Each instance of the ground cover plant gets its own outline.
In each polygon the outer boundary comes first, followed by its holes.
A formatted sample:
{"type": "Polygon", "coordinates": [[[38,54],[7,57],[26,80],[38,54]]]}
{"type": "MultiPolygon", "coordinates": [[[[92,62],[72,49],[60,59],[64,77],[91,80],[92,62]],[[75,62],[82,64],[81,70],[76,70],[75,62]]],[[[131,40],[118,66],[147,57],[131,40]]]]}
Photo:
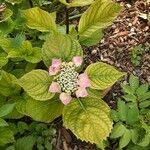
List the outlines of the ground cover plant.
{"type": "MultiPolygon", "coordinates": [[[[117,81],[127,74],[109,64],[100,61],[92,62],[86,65],[84,49],[86,47],[94,46],[99,43],[103,36],[103,30],[110,25],[124,8],[119,4],[110,0],[84,0],[80,1],[76,0],[69,1],[65,0],[53,0],[49,1],[41,0],[3,0],[0,4],[0,143],[1,149],[12,149],[21,150],[24,148],[29,150],[36,149],[52,149],[52,140],[56,134],[50,124],[59,117],[62,117],[62,123],[65,128],[68,129],[80,140],[94,144],[101,149],[105,149],[109,142],[107,140],[109,136],[117,143],[116,138],[120,138],[119,148],[121,149],[127,146],[128,148],[137,147],[147,148],[149,144],[148,125],[148,120],[145,120],[149,106],[149,98],[148,85],[144,84],[144,96],[147,95],[144,100],[136,105],[136,100],[137,96],[136,89],[128,90],[134,87],[134,81],[137,84],[135,88],[143,88],[136,82],[140,81],[135,77],[131,75],[130,79],[130,86],[126,85],[122,89],[128,94],[123,97],[126,101],[128,99],[133,102],[127,105],[124,101],[118,100],[118,110],[127,107],[130,111],[131,116],[135,116],[135,119],[141,123],[139,128],[132,127],[133,123],[133,119],[123,120],[116,120],[110,116],[118,113],[114,109],[112,112],[110,106],[102,99],[106,94],[117,81]],[[125,131],[116,136],[116,131],[118,127],[123,126],[125,131]],[[129,137],[130,135],[129,130],[134,130],[135,139],[129,137]],[[142,136],[143,141],[138,141],[141,135],[137,135],[138,131],[144,132],[142,136]],[[78,20],[78,23],[74,23],[74,20],[78,20]],[[128,129],[129,124],[132,128],[128,129]],[[115,124],[113,129],[113,120],[115,124]],[[133,96],[135,101],[132,101],[133,96]]],[[[136,65],[140,64],[139,55],[139,51],[133,51],[131,61],[136,65]]]]}

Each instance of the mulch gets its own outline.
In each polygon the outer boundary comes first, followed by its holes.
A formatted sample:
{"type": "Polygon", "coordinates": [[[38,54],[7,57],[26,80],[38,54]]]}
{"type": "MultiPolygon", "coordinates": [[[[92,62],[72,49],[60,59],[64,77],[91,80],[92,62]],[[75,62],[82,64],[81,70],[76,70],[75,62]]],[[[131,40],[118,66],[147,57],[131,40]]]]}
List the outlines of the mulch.
{"type": "MultiPolygon", "coordinates": [[[[118,69],[122,71],[127,72],[127,76],[123,79],[114,85],[112,88],[104,98],[104,100],[108,103],[111,108],[115,107],[117,97],[121,95],[120,83],[127,81],[129,74],[133,74],[138,76],[142,83],[148,82],[150,85],[150,24],[145,17],[150,11],[150,2],[148,5],[148,1],[144,0],[138,0],[132,4],[130,4],[125,1],[118,0],[119,3],[124,6],[124,9],[111,26],[104,30],[104,36],[98,45],[90,47],[84,47],[85,61],[86,66],[97,61],[101,61],[112,65],[118,69]],[[142,43],[141,55],[140,53],[141,60],[139,65],[135,66],[131,61],[131,54],[134,46],[138,45],[142,43]]],[[[77,140],[75,136],[68,130],[62,127],[62,121],[59,117],[55,122],[56,130],[57,128],[57,133],[53,140],[53,149],[56,150],[98,150],[95,145],[77,140]]],[[[107,150],[114,150],[113,145],[110,141],[110,148],[107,150]]]]}

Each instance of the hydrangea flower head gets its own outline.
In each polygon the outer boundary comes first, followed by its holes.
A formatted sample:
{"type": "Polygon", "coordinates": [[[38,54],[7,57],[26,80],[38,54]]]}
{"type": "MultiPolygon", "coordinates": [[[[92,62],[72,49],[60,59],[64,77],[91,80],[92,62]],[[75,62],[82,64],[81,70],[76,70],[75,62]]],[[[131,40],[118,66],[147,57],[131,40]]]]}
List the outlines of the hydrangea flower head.
{"type": "Polygon", "coordinates": [[[77,56],[73,58],[71,62],[61,62],[61,60],[59,59],[54,59],[52,60],[52,64],[49,68],[49,75],[54,76],[54,80],[51,84],[49,88],[49,91],[53,93],[60,93],[60,95],[59,97],[63,104],[65,105],[69,104],[72,98],[72,96],[76,96],[77,98],[81,97],[85,97],[88,96],[87,89],[85,88],[90,87],[90,81],[86,73],[79,74],[76,69],[78,67],[82,65],[82,58],[79,56],[77,56]]]}

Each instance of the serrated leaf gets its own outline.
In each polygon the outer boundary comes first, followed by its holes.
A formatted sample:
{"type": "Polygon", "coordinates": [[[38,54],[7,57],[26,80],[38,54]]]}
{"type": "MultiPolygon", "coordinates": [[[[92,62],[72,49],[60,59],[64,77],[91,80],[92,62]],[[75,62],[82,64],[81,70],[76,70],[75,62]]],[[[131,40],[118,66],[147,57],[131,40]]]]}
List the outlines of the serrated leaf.
{"type": "Polygon", "coordinates": [[[0,118],[0,127],[4,127],[9,125],[8,124],[4,119],[0,118]]]}
{"type": "Polygon", "coordinates": [[[134,92],[136,91],[139,86],[139,78],[133,75],[130,75],[129,82],[131,87],[134,92]]]}
{"type": "Polygon", "coordinates": [[[71,3],[67,3],[66,0],[59,0],[60,2],[69,7],[77,7],[89,5],[93,3],[95,1],[93,0],[72,0],[72,2],[71,3]]]}
{"type": "Polygon", "coordinates": [[[126,131],[126,127],[122,124],[121,123],[117,123],[117,125],[116,123],[113,129],[110,137],[113,138],[118,138],[122,136],[125,132],[126,131]]]}
{"type": "Polygon", "coordinates": [[[28,10],[23,10],[22,12],[23,18],[24,16],[27,21],[27,25],[29,28],[38,30],[42,32],[45,32],[56,31],[56,27],[55,18],[52,12],[51,14],[37,7],[33,7],[35,8],[26,9],[28,10]]]}
{"type": "Polygon", "coordinates": [[[7,115],[12,112],[12,111],[14,108],[15,104],[6,104],[0,107],[0,117],[3,117],[7,115]]]}
{"type": "Polygon", "coordinates": [[[13,82],[16,80],[16,77],[13,75],[2,70],[0,72],[1,77],[0,80],[0,93],[5,96],[10,96],[15,94],[19,92],[18,91],[20,90],[20,87],[13,82]]]}
{"type": "Polygon", "coordinates": [[[112,123],[109,117],[109,108],[105,102],[99,99],[94,98],[90,98],[86,97],[88,98],[84,98],[79,101],[76,99],[72,100],[72,102],[68,105],[64,107],[63,114],[63,120],[65,127],[70,129],[76,136],[82,140],[93,143],[96,143],[97,145],[108,137],[110,132],[112,128],[112,123]]]}
{"type": "Polygon", "coordinates": [[[119,148],[121,149],[127,146],[129,143],[131,139],[131,134],[130,130],[126,129],[125,133],[124,133],[119,142],[119,148]]]}
{"type": "Polygon", "coordinates": [[[47,71],[42,70],[38,69],[40,70],[34,70],[26,74],[18,80],[15,82],[19,85],[33,98],[40,101],[43,101],[51,99],[51,98],[55,95],[49,92],[49,87],[52,81],[52,77],[50,76],[49,75],[47,71]]]}
{"type": "Polygon", "coordinates": [[[79,22],[79,30],[80,40],[84,39],[86,37],[91,37],[92,34],[98,30],[103,28],[106,27],[111,24],[116,17],[120,11],[121,10],[121,6],[120,5],[109,0],[97,0],[92,4],[82,16],[79,22]]]}
{"type": "Polygon", "coordinates": [[[130,94],[134,94],[134,92],[130,86],[126,84],[127,85],[123,85],[121,86],[122,88],[124,93],[130,94]]]}
{"type": "Polygon", "coordinates": [[[137,95],[140,96],[144,94],[148,91],[149,86],[147,82],[146,84],[143,84],[139,87],[138,88],[136,91],[137,95]]]}
{"type": "Polygon", "coordinates": [[[55,33],[49,36],[43,46],[42,51],[42,57],[45,64],[49,67],[53,58],[61,58],[62,60],[63,61],[67,61],[65,62],[71,61],[74,56],[83,56],[83,52],[80,45],[77,40],[73,39],[71,36],[67,35],[63,35],[59,33],[55,33]]]}
{"type": "Polygon", "coordinates": [[[112,117],[113,121],[118,122],[120,118],[119,119],[119,115],[117,111],[112,109],[111,112],[111,119],[112,117]]]}
{"type": "Polygon", "coordinates": [[[136,96],[131,94],[126,94],[128,95],[124,95],[123,98],[128,102],[135,102],[133,103],[137,102],[137,97],[136,96]]]}
{"type": "Polygon", "coordinates": [[[119,99],[117,103],[118,113],[119,117],[121,121],[126,121],[127,117],[128,108],[124,101],[120,100],[119,99]]]}
{"type": "Polygon", "coordinates": [[[139,107],[141,108],[145,108],[149,106],[150,106],[150,101],[148,100],[144,101],[143,101],[139,103],[139,107]]]}
{"type": "Polygon", "coordinates": [[[141,95],[139,100],[142,101],[144,101],[150,98],[150,91],[148,92],[147,92],[143,95],[141,95]]]}
{"type": "Polygon", "coordinates": [[[104,90],[104,89],[108,88],[114,84],[118,79],[124,75],[126,74],[118,71],[113,67],[105,63],[99,62],[98,63],[94,63],[88,66],[86,70],[85,71],[88,75],[89,78],[91,82],[91,88],[96,89],[104,90]]]}
{"type": "Polygon", "coordinates": [[[13,13],[10,9],[6,9],[3,13],[2,11],[2,16],[0,20],[0,23],[5,21],[9,19],[12,15],[13,13]]]}
{"type": "Polygon", "coordinates": [[[40,101],[35,100],[30,97],[24,97],[24,99],[19,102],[18,103],[16,107],[18,111],[19,112],[23,114],[28,116],[37,121],[49,123],[51,122],[62,114],[63,105],[62,104],[58,98],[59,97],[54,96],[53,98],[47,101],[42,102],[40,101]]]}
{"type": "Polygon", "coordinates": [[[15,142],[14,141],[13,132],[8,128],[4,127],[0,127],[0,146],[4,146],[6,144],[15,142]]]}

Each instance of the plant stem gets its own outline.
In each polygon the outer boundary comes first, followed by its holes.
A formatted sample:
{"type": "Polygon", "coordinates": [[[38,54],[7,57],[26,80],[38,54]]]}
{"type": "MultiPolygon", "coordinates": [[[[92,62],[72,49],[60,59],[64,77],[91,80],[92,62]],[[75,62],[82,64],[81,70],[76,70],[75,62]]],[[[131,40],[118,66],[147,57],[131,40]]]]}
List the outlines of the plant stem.
{"type": "Polygon", "coordinates": [[[29,0],[30,7],[32,8],[33,6],[33,4],[32,0],[29,0]]]}
{"type": "MultiPolygon", "coordinates": [[[[67,7],[67,5],[65,9],[66,9],[66,34],[69,34],[69,9],[67,7]]],[[[69,0],[65,0],[67,1],[68,4],[69,2],[69,0]]]]}

